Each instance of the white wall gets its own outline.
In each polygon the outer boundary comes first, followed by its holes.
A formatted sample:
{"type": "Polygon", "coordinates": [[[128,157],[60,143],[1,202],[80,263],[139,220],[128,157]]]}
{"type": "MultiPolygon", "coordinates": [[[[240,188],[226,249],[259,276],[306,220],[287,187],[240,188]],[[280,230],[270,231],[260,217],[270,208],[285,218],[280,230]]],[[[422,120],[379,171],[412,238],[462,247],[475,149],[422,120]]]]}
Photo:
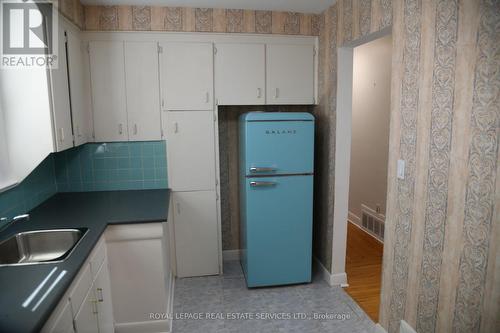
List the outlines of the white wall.
{"type": "Polygon", "coordinates": [[[392,36],[387,36],[354,48],[353,61],[353,91],[352,114],[352,133],[349,196],[349,212],[361,218],[361,203],[375,210],[379,206],[381,214],[385,214],[387,185],[387,173],[389,134],[390,97],[391,63],[392,36]]]}
{"type": "Polygon", "coordinates": [[[42,68],[30,68],[26,69],[6,69],[0,70],[0,106],[3,112],[3,122],[7,147],[10,157],[10,170],[15,181],[20,182],[49,154],[53,151],[54,145],[52,133],[52,123],[50,105],[50,94],[46,70],[42,68]]]}

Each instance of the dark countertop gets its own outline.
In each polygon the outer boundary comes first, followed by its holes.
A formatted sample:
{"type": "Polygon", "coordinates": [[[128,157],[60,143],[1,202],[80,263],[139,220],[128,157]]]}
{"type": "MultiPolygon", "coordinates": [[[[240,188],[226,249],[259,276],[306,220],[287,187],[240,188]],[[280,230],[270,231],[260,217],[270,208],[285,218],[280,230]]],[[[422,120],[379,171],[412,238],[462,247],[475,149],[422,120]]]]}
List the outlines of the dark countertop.
{"type": "Polygon", "coordinates": [[[32,230],[63,228],[89,228],[69,257],[63,262],[42,264],[0,267],[0,332],[38,332],[52,313],[104,231],[108,224],[141,223],[167,221],[170,190],[135,190],[131,191],[121,191],[58,193],[31,211],[29,221],[21,221],[13,224],[0,234],[0,242],[18,232],[32,230]],[[45,292],[46,287],[34,298],[29,307],[23,308],[23,303],[55,266],[59,271],[66,270],[67,272],[59,282],[33,312],[34,306],[45,292]]]}

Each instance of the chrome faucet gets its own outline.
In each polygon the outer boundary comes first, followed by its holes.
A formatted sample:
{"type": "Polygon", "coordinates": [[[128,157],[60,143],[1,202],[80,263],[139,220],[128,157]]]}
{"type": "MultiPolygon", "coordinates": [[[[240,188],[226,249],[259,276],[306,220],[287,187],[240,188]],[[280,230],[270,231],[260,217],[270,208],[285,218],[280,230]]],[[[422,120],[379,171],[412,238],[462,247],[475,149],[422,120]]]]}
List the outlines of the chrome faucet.
{"type": "Polygon", "coordinates": [[[6,223],[0,228],[0,232],[4,231],[6,229],[11,225],[16,222],[22,220],[28,220],[30,219],[30,215],[28,214],[22,214],[14,217],[9,221],[9,219],[5,217],[0,218],[0,222],[1,224],[6,223]]]}

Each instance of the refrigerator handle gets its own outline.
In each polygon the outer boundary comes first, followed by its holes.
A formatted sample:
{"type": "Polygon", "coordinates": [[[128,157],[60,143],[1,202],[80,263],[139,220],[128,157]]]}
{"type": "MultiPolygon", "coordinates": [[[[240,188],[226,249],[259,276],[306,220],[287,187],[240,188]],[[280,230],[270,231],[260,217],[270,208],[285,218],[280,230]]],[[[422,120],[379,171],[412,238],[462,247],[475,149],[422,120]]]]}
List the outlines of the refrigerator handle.
{"type": "Polygon", "coordinates": [[[276,182],[266,181],[251,181],[250,184],[251,187],[272,187],[277,185],[277,183],[276,182]]]}
{"type": "Polygon", "coordinates": [[[276,171],[276,168],[270,167],[250,167],[250,171],[251,173],[268,172],[272,172],[276,171]]]}

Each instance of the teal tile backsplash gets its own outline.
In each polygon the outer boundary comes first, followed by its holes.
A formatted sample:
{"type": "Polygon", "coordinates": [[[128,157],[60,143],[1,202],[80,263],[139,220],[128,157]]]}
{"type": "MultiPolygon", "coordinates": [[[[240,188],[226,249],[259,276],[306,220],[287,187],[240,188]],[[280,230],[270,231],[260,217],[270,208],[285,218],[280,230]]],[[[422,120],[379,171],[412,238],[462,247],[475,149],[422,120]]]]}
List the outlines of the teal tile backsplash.
{"type": "Polygon", "coordinates": [[[62,152],[55,155],[55,173],[58,192],[68,192],[114,190],[150,189],[167,188],[167,174],[166,145],[164,141],[152,141],[149,142],[91,143],[62,152]]]}
{"type": "Polygon", "coordinates": [[[0,193],[0,217],[11,217],[28,212],[50,197],[58,192],[70,192],[93,191],[147,189],[168,188],[167,176],[166,143],[162,141],[145,142],[90,143],[61,152],[49,155],[27,178],[14,188],[0,193]]]}
{"type": "Polygon", "coordinates": [[[9,190],[0,193],[0,217],[4,217],[11,218],[17,215],[23,214],[32,209],[56,193],[57,193],[57,188],[55,178],[54,159],[52,155],[49,155],[31,174],[15,187],[9,190]]]}

